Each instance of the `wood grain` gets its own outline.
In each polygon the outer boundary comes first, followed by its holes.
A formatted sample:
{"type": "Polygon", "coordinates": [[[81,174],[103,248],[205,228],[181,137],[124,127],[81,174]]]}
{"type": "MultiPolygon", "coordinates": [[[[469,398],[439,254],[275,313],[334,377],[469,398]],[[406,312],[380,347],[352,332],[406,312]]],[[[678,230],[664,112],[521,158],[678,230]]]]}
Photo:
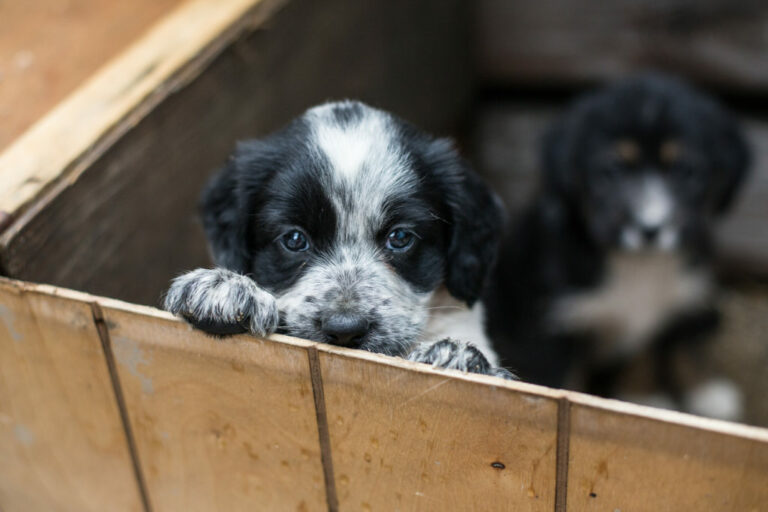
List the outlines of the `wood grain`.
{"type": "Polygon", "coordinates": [[[768,88],[768,42],[763,35],[768,17],[768,5],[760,0],[705,0],[694,2],[686,0],[621,0],[610,2],[595,0],[543,0],[535,2],[511,2],[503,0],[482,0],[477,3],[476,58],[481,81],[494,86],[567,87],[611,79],[633,71],[652,68],[668,70],[713,86],[755,93],[765,93],[768,88]]]}
{"type": "Polygon", "coordinates": [[[0,506],[4,510],[141,510],[140,499],[91,308],[95,302],[102,313],[119,381],[153,510],[326,510],[321,452],[328,456],[326,470],[332,470],[340,509],[385,510],[553,510],[558,473],[568,492],[559,507],[570,510],[760,510],[768,497],[768,430],[487,377],[440,370],[399,359],[278,336],[266,341],[243,336],[222,340],[210,339],[162,311],[48,286],[0,280],[0,506]],[[328,444],[321,451],[317,420],[326,426],[328,444]],[[557,444],[569,449],[556,468],[557,444]]]}
{"type": "Polygon", "coordinates": [[[34,2],[20,1],[0,1],[0,151],[63,99],[100,67],[135,40],[158,19],[181,2],[181,0],[138,0],[130,2],[107,2],[99,0],[35,0],[34,2]]]}
{"type": "Polygon", "coordinates": [[[244,15],[260,0],[191,0],[152,28],[142,39],[109,63],[81,86],[70,96],[37,122],[0,155],[0,180],[4,185],[0,195],[0,210],[16,216],[42,192],[67,175],[71,181],[84,169],[85,160],[99,153],[108,139],[117,137],[145,114],[147,110],[193,76],[200,66],[186,66],[188,76],[179,75],[181,68],[197,59],[209,60],[225,41],[230,41],[238,32],[231,29],[251,20],[244,15]],[[133,114],[132,120],[125,122],[129,112],[133,114]]]}
{"type": "Polygon", "coordinates": [[[326,504],[313,394],[306,348],[310,343],[298,340],[268,341],[245,337],[213,339],[164,313],[103,301],[102,306],[134,436],[152,507],[154,511],[265,510],[324,510],[326,504]]]}
{"type": "MultiPolygon", "coordinates": [[[[163,40],[155,51],[167,50],[155,69],[128,89],[116,101],[122,109],[144,97],[172,63],[183,76],[194,76],[190,81],[165,83],[151,97],[166,99],[151,111],[121,119],[124,135],[106,150],[88,150],[79,165],[42,197],[0,237],[0,258],[5,274],[25,280],[55,284],[145,304],[156,304],[172,277],[183,270],[210,264],[195,207],[205,179],[224,161],[238,139],[265,135],[312,105],[330,99],[356,97],[404,115],[417,124],[442,134],[455,130],[470,105],[470,80],[466,29],[461,0],[412,2],[405,0],[363,2],[337,0],[321,3],[304,0],[293,0],[276,13],[277,3],[265,0],[250,13],[253,31],[222,51],[212,62],[202,59],[183,65],[183,52],[172,46],[174,39],[163,40]]],[[[22,170],[41,147],[45,149],[53,132],[40,129],[39,138],[20,142],[13,158],[22,170]]],[[[118,121],[117,107],[108,116],[97,102],[84,107],[80,102],[51,122],[59,127],[83,108],[105,123],[118,121]]],[[[63,152],[70,157],[101,137],[100,124],[87,122],[91,133],[63,152]]],[[[67,164],[52,146],[51,157],[39,157],[49,172],[58,172],[67,164]]],[[[221,21],[220,17],[197,38],[199,45],[221,21]]],[[[133,61],[125,72],[139,77],[143,68],[133,61]]],[[[115,94],[113,85],[101,84],[100,97],[115,94]]],[[[89,90],[78,91],[81,103],[91,97],[89,90]]],[[[8,163],[8,154],[0,159],[0,170],[8,163]]],[[[171,27],[184,23],[186,10],[182,15],[171,27]]],[[[155,48],[151,38],[139,45],[155,48]]],[[[140,58],[147,66],[153,53],[140,58]]],[[[17,197],[11,186],[6,197],[17,197]]],[[[116,64],[109,69],[124,71],[116,64]]],[[[220,4],[209,0],[205,6],[220,4]]]]}
{"type": "Polygon", "coordinates": [[[631,407],[604,407],[606,401],[597,402],[590,397],[573,395],[576,401],[571,407],[571,429],[568,492],[568,509],[588,511],[619,510],[678,511],[682,510],[711,511],[761,511],[768,500],[768,437],[763,429],[744,429],[741,436],[732,435],[738,428],[719,422],[709,423],[714,428],[707,429],[707,420],[649,409],[638,414],[631,407]]]}
{"type": "Polygon", "coordinates": [[[413,371],[405,361],[335,349],[318,344],[336,483],[340,508],[344,510],[554,510],[557,419],[557,400],[545,395],[517,392],[487,383],[504,383],[487,377],[484,384],[434,371],[413,371]]]}
{"type": "Polygon", "coordinates": [[[92,321],[91,310],[87,302],[31,290],[25,291],[22,286],[3,280],[0,284],[0,508],[5,512],[43,510],[101,511],[107,510],[142,511],[141,501],[125,436],[100,340],[92,321]]]}

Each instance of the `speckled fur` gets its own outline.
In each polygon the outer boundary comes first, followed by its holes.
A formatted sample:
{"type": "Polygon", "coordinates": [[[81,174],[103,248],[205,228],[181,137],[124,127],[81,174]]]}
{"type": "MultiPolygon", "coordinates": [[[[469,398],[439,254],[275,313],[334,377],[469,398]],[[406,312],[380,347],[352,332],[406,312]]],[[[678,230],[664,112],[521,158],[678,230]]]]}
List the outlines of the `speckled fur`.
{"type": "Polygon", "coordinates": [[[198,269],[175,279],[168,293],[164,307],[216,336],[245,331],[258,335],[279,332],[316,341],[344,344],[326,331],[323,323],[333,315],[343,314],[365,319],[368,328],[352,346],[373,352],[405,357],[414,349],[412,360],[449,368],[507,377],[506,373],[492,367],[498,360],[483,332],[481,308],[477,301],[496,249],[501,221],[500,203],[457,153],[450,141],[430,137],[388,113],[357,102],[345,101],[313,107],[283,130],[264,139],[241,144],[225,166],[210,182],[203,196],[203,219],[217,269],[198,269]],[[417,238],[413,250],[398,252],[386,248],[384,237],[396,226],[406,226],[417,238]],[[432,322],[433,298],[437,289],[446,289],[458,304],[447,313],[440,309],[441,322],[432,322]],[[305,251],[291,251],[280,245],[280,237],[298,228],[311,243],[305,251]],[[464,333],[478,333],[478,338],[461,343],[433,340],[464,333]],[[452,323],[447,317],[454,313],[462,316],[452,323]]]}

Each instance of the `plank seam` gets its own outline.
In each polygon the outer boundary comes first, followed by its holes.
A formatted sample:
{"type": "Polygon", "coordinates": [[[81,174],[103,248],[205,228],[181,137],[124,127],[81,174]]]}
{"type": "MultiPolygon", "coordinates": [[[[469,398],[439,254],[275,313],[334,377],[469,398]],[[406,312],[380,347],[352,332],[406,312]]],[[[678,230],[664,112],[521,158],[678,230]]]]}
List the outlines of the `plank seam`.
{"type": "Polygon", "coordinates": [[[124,431],[143,508],[145,512],[152,512],[145,478],[143,473],[135,440],[129,418],[127,408],[117,372],[108,329],[101,307],[97,302],[90,302],[93,320],[101,342],[107,364],[108,370],[124,431]]]}
{"type": "Polygon", "coordinates": [[[325,486],[327,506],[330,512],[337,512],[339,508],[334,476],[329,429],[325,404],[323,383],[318,351],[316,347],[312,346],[307,348],[309,363],[318,430],[321,457],[325,486]]]}
{"type": "Polygon", "coordinates": [[[558,400],[557,419],[557,439],[556,462],[555,512],[565,512],[567,509],[567,488],[569,457],[570,431],[571,423],[570,419],[571,403],[565,395],[558,400]]]}

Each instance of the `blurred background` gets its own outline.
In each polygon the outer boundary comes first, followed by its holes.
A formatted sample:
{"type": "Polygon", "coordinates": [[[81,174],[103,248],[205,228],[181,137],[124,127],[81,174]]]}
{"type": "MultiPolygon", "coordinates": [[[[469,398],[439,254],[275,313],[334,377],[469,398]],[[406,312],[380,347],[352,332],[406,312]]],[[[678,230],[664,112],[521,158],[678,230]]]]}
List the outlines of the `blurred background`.
{"type": "MultiPolygon", "coordinates": [[[[702,364],[733,379],[745,392],[746,422],[768,426],[768,280],[768,147],[768,125],[765,121],[768,93],[768,3],[759,1],[622,0],[611,2],[595,0],[544,0],[533,2],[482,0],[475,4],[474,55],[477,93],[470,141],[476,164],[503,197],[512,215],[524,204],[535,187],[539,168],[539,139],[550,122],[577,94],[606,82],[643,70],[658,70],[681,76],[711,93],[736,112],[746,130],[754,157],[750,176],[735,207],[719,228],[719,271],[723,286],[720,305],[724,320],[714,342],[703,346],[702,364]]],[[[625,385],[640,391],[646,384],[650,361],[637,360],[625,385]]],[[[699,368],[679,368],[679,372],[697,372],[699,368]]]]}
{"type": "MultiPolygon", "coordinates": [[[[590,88],[637,71],[660,70],[681,76],[714,94],[737,113],[746,127],[755,157],[752,172],[734,211],[719,229],[724,324],[715,343],[706,346],[709,362],[744,388],[748,423],[768,426],[768,123],[768,4],[763,0],[538,0],[534,2],[494,0],[427,2],[395,0],[389,3],[340,0],[319,4],[292,0],[266,28],[244,38],[225,54],[226,64],[217,64],[230,80],[217,85],[228,88],[241,79],[245,87],[255,79],[244,74],[248,66],[263,70],[256,83],[268,83],[264,102],[241,114],[235,104],[213,121],[238,118],[238,137],[258,136],[271,131],[319,100],[353,96],[393,111],[434,132],[455,137],[466,154],[503,197],[512,215],[521,208],[537,184],[539,138],[552,118],[574,97],[590,88]],[[420,38],[403,28],[413,20],[420,20],[420,38]],[[435,58],[424,58],[414,47],[435,48],[435,58]],[[270,40],[279,31],[287,36],[270,40]]],[[[184,0],[135,0],[127,3],[104,0],[0,0],[0,151],[174,8],[184,0]]],[[[77,245],[50,237],[68,265],[55,266],[33,263],[41,252],[29,250],[30,257],[6,268],[10,275],[153,305],[171,277],[181,270],[208,263],[204,243],[195,212],[194,197],[208,173],[223,160],[235,141],[229,139],[211,146],[205,158],[162,155],[164,167],[199,165],[185,185],[190,195],[156,204],[148,200],[134,222],[125,218],[123,231],[95,231],[77,245]],[[171,238],[154,219],[172,217],[163,208],[185,209],[171,238]],[[110,257],[94,255],[90,244],[98,243],[110,257]],[[142,269],[142,280],[130,273],[142,269]]],[[[166,191],[172,182],[150,182],[137,186],[136,196],[151,197],[150,187],[166,191]]],[[[220,101],[220,90],[199,89],[197,98],[220,101]]],[[[170,116],[161,134],[175,130],[170,116]]],[[[638,381],[645,374],[639,360],[638,381]]],[[[189,121],[181,128],[192,131],[189,121]]]]}

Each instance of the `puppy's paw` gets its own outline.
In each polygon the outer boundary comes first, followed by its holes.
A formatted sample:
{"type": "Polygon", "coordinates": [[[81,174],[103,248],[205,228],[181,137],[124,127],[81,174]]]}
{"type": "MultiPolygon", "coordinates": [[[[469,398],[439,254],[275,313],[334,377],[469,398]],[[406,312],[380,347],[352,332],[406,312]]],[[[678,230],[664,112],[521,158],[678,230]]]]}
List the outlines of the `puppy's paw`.
{"type": "Polygon", "coordinates": [[[454,341],[448,338],[436,342],[419,344],[408,356],[408,360],[432,365],[436,367],[448,369],[455,369],[467,372],[496,376],[511,380],[517,380],[516,376],[504,368],[493,367],[479,349],[472,344],[454,341]]]}
{"type": "Polygon", "coordinates": [[[229,335],[249,332],[260,337],[274,332],[279,322],[278,308],[274,296],[258,287],[254,281],[243,275],[224,269],[198,269],[182,275],[174,279],[165,297],[164,304],[165,309],[184,318],[197,328],[214,335],[229,335]]]}
{"type": "Polygon", "coordinates": [[[724,378],[714,378],[702,383],[685,394],[684,399],[684,410],[693,414],[735,422],[741,421],[744,415],[744,399],[742,391],[731,380],[724,378]]]}

